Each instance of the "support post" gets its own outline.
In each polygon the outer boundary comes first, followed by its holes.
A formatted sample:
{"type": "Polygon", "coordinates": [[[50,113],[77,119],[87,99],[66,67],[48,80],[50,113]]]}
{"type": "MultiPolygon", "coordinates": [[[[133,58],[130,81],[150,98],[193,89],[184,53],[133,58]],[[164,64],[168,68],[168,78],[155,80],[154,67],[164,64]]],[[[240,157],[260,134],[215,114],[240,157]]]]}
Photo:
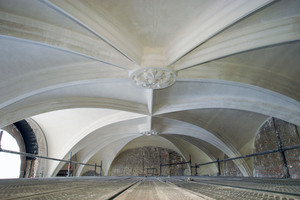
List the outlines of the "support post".
{"type": "Polygon", "coordinates": [[[71,175],[71,164],[72,152],[70,152],[69,160],[68,167],[68,175],[66,176],[70,177],[71,175]]]}
{"type": "Polygon", "coordinates": [[[94,176],[98,175],[97,174],[96,172],[97,168],[97,164],[95,162],[94,171],[94,176]]]}
{"type": "Polygon", "coordinates": [[[273,121],[274,127],[277,138],[278,151],[279,151],[282,157],[282,160],[284,168],[284,178],[290,178],[290,175],[288,167],[286,158],[284,148],[283,150],[283,145],[278,131],[277,131],[275,123],[275,119],[273,118],[272,117],[273,121]]]}
{"type": "Polygon", "coordinates": [[[190,171],[191,177],[192,175],[192,166],[191,155],[189,153],[189,159],[190,171]]]}
{"type": "Polygon", "coordinates": [[[143,158],[142,163],[143,167],[142,165],[143,169],[143,173],[142,171],[144,177],[145,176],[145,172],[144,168],[145,170],[144,166],[145,168],[144,163],[144,151],[143,153],[142,160],[143,158]]]}
{"type": "Polygon", "coordinates": [[[221,175],[220,162],[219,157],[217,160],[218,169],[218,173],[217,176],[220,176],[221,175]]]}
{"type": "Polygon", "coordinates": [[[0,131],[0,149],[2,149],[1,144],[2,137],[3,133],[3,131],[0,131]]]}
{"type": "Polygon", "coordinates": [[[198,174],[197,170],[198,168],[197,163],[195,163],[195,176],[199,175],[198,174]]]}
{"type": "Polygon", "coordinates": [[[100,176],[102,176],[102,161],[101,159],[100,172],[100,176]]]}
{"type": "Polygon", "coordinates": [[[160,177],[162,174],[162,162],[161,153],[160,156],[160,177]]]}

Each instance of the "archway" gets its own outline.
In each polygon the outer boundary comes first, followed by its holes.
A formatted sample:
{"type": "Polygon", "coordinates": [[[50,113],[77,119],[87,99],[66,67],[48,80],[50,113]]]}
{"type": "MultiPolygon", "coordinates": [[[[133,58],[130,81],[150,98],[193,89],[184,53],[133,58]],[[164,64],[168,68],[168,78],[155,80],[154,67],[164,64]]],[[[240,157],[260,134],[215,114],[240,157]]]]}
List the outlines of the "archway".
{"type": "MultiPolygon", "coordinates": [[[[11,178],[19,178],[20,176],[21,159],[19,155],[4,153],[5,152],[0,152],[0,164],[1,162],[0,169],[0,179],[11,178]]],[[[2,131],[2,135],[0,135],[1,147],[3,149],[15,151],[20,151],[20,148],[15,138],[9,133],[3,130],[0,130],[1,133],[2,131]]]]}

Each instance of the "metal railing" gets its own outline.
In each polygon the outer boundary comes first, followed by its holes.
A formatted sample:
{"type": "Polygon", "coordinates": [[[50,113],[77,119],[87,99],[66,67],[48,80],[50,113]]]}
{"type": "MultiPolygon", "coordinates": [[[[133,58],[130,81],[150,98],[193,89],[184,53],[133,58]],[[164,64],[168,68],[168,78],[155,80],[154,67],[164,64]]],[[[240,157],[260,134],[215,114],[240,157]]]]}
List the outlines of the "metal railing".
{"type": "MultiPolygon", "coordinates": [[[[54,158],[42,156],[37,155],[33,154],[29,154],[29,153],[13,151],[0,148],[0,152],[8,153],[12,154],[16,154],[21,156],[25,156],[34,158],[38,158],[50,160],[62,162],[65,162],[69,164],[68,169],[70,169],[70,164],[77,164],[82,165],[95,167],[95,171],[98,166],[100,169],[100,175],[101,177],[102,167],[102,160],[100,165],[94,164],[85,163],[74,161],[61,159],[54,158]]],[[[68,173],[68,176],[70,176],[70,173],[68,173]]]]}
{"type": "Polygon", "coordinates": [[[23,152],[19,152],[10,150],[2,149],[1,144],[1,140],[3,132],[4,131],[0,131],[0,152],[8,153],[23,156],[35,158],[45,159],[55,161],[68,163],[68,176],[71,176],[71,171],[70,173],[71,168],[71,164],[76,164],[81,165],[90,166],[94,167],[95,173],[96,176],[96,172],[97,168],[100,168],[100,177],[102,174],[102,160],[100,165],[94,164],[85,163],[81,162],[73,161],[71,160],[72,154],[70,151],[70,156],[69,160],[60,159],[43,156],[23,152]]]}

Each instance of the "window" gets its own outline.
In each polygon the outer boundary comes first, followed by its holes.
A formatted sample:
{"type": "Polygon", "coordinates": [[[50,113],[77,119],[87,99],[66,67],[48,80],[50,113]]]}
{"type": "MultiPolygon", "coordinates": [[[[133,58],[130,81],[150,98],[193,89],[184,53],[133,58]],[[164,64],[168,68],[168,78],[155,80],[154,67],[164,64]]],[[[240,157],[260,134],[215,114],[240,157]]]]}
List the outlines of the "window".
{"type": "MultiPolygon", "coordinates": [[[[20,172],[20,170],[21,160],[19,155],[1,152],[0,153],[0,179],[11,178],[19,178],[20,172]]],[[[1,148],[3,149],[15,151],[20,151],[19,147],[16,140],[8,133],[4,130],[3,133],[1,141],[1,148]]]]}

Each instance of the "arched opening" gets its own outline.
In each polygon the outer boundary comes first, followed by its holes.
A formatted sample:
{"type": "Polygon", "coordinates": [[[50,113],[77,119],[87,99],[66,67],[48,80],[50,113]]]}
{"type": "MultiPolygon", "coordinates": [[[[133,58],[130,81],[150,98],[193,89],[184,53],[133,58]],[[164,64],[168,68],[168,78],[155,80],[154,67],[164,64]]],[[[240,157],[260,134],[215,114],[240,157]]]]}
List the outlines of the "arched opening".
{"type": "Polygon", "coordinates": [[[186,161],[180,154],[175,151],[170,149],[152,146],[146,146],[142,147],[129,149],[119,154],[114,160],[110,168],[109,172],[109,176],[157,176],[161,175],[166,176],[178,176],[189,175],[190,173],[188,164],[178,164],[186,161]],[[172,163],[179,163],[174,165],[165,165],[160,169],[160,164],[169,164],[172,163]]]}
{"type": "MultiPolygon", "coordinates": [[[[1,152],[0,153],[0,164],[1,162],[0,169],[0,179],[13,178],[19,178],[20,174],[21,159],[19,155],[12,154],[1,152]]],[[[1,144],[1,148],[3,149],[15,151],[20,151],[20,148],[16,140],[12,135],[5,131],[1,130],[0,131],[1,132],[2,132],[1,144]]]]}
{"type": "Polygon", "coordinates": [[[288,178],[287,177],[296,179],[300,178],[299,164],[300,156],[300,149],[298,148],[288,150],[283,148],[284,146],[285,148],[299,145],[300,141],[300,137],[299,133],[300,127],[294,124],[275,118],[269,118],[259,129],[256,136],[255,141],[254,147],[255,153],[262,152],[270,150],[279,150],[273,153],[254,157],[254,177],[288,178]]]}
{"type": "MultiPolygon", "coordinates": [[[[34,154],[47,157],[48,153],[46,139],[44,134],[40,128],[32,119],[29,118],[25,120],[22,120],[13,124],[3,127],[2,130],[7,133],[12,137],[13,137],[16,142],[19,149],[13,151],[17,151],[25,153],[34,154]]],[[[19,178],[38,177],[44,177],[45,172],[46,168],[46,160],[44,159],[34,158],[25,156],[21,156],[21,162],[19,170],[20,170],[19,174],[19,178]]],[[[6,149],[3,147],[2,145],[2,149],[6,149]]],[[[3,138],[2,141],[3,143],[3,138]]],[[[13,149],[8,149],[11,150],[13,149]]]]}

